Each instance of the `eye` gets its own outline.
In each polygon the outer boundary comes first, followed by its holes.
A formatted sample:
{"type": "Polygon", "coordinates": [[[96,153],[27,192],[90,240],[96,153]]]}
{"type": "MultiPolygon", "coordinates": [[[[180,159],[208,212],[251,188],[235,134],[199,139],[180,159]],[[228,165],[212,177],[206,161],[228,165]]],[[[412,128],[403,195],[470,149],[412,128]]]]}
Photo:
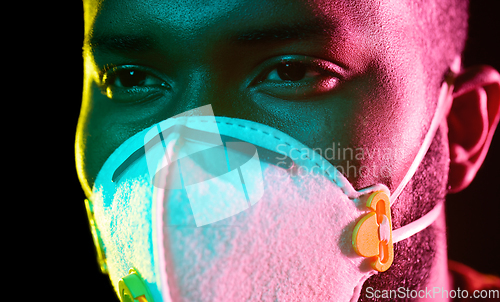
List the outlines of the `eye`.
{"type": "Polygon", "coordinates": [[[302,56],[288,56],[272,60],[265,64],[264,70],[252,85],[253,89],[272,96],[288,100],[305,100],[312,97],[329,92],[336,88],[343,77],[341,68],[333,63],[325,60],[302,56]]]}
{"type": "Polygon", "coordinates": [[[321,74],[318,72],[313,70],[308,66],[302,62],[287,62],[285,61],[280,64],[268,74],[266,80],[283,81],[299,81],[305,78],[309,78],[318,76],[321,74]]]}
{"type": "Polygon", "coordinates": [[[116,66],[118,67],[109,68],[102,73],[101,80],[101,88],[104,94],[108,96],[111,99],[118,102],[134,102],[147,100],[156,97],[170,89],[170,87],[167,82],[162,79],[157,73],[143,67],[130,65],[116,66]]]}
{"type": "Polygon", "coordinates": [[[115,87],[128,88],[139,86],[143,86],[155,84],[158,84],[155,78],[150,77],[144,72],[139,70],[135,70],[119,70],[110,76],[106,78],[108,85],[114,85],[115,87]]]}

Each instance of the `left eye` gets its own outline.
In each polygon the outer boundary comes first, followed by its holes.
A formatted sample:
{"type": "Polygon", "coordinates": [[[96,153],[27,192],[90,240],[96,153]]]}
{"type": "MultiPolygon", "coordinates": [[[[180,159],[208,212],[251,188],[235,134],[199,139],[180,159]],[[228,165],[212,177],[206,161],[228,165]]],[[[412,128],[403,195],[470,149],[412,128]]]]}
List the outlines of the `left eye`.
{"type": "Polygon", "coordinates": [[[309,66],[308,66],[302,62],[298,61],[293,61],[289,62],[284,62],[280,63],[277,67],[270,72],[264,80],[283,81],[291,81],[291,82],[303,80],[305,78],[317,77],[321,74],[313,69],[309,66]]]}
{"type": "Polygon", "coordinates": [[[332,62],[316,58],[305,56],[288,56],[282,57],[274,58],[265,63],[260,73],[251,84],[252,90],[254,91],[285,100],[306,100],[332,91],[337,88],[339,83],[343,78],[344,72],[342,68],[332,62]]]}

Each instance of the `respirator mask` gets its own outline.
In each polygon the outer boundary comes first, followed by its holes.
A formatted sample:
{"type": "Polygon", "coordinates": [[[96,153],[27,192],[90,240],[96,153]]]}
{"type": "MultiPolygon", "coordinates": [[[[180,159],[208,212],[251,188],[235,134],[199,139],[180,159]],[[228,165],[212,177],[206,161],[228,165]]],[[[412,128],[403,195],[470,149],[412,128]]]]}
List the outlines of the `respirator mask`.
{"type": "Polygon", "coordinates": [[[101,270],[108,274],[121,301],[157,302],[162,301],[358,301],[363,283],[372,275],[386,271],[394,260],[393,244],[422,230],[432,223],[441,212],[442,203],[419,219],[398,229],[392,230],[391,207],[422,161],[439,126],[449,110],[451,85],[449,80],[442,86],[436,111],[429,130],[417,155],[397,189],[393,193],[382,183],[357,191],[339,171],[319,154],[283,132],[268,126],[245,120],[214,116],[210,105],[167,119],[138,133],[126,141],[111,154],[97,176],[91,197],[85,202],[101,270]]]}

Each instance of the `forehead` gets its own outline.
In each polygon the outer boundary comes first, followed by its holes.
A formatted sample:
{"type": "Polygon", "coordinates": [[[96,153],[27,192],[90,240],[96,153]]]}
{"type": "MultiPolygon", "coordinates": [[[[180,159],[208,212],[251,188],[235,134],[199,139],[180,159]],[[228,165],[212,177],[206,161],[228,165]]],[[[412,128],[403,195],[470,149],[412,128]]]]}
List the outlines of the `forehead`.
{"type": "Polygon", "coordinates": [[[256,17],[263,21],[279,18],[275,21],[285,20],[291,17],[311,17],[311,14],[321,17],[327,16],[344,20],[356,18],[356,22],[368,24],[364,22],[374,18],[381,18],[384,13],[389,18],[389,12],[392,16],[399,15],[398,22],[402,21],[409,10],[409,4],[404,0],[339,0],[335,1],[325,0],[214,0],[210,1],[200,0],[84,0],[86,12],[92,17],[99,13],[107,11],[116,17],[120,15],[128,15],[133,19],[149,16],[155,18],[167,19],[180,26],[185,26],[195,29],[226,20],[232,23],[239,20],[245,22],[251,21],[256,17]]]}
{"type": "MultiPolygon", "coordinates": [[[[100,0],[85,0],[86,44],[90,44],[98,36],[125,36],[138,35],[145,36],[168,45],[185,46],[180,53],[187,54],[191,50],[213,44],[218,45],[232,37],[247,39],[258,39],[265,40],[273,35],[275,39],[299,38],[318,33],[335,39],[336,53],[352,57],[351,51],[355,48],[358,52],[365,51],[363,58],[374,57],[377,53],[389,56],[388,45],[395,49],[397,45],[407,45],[412,32],[405,30],[412,27],[413,19],[408,6],[402,1],[368,0],[362,1],[342,0],[338,1],[272,0],[216,0],[212,1],[190,0],[100,0]]],[[[357,65],[361,62],[350,62],[357,65]]]]}

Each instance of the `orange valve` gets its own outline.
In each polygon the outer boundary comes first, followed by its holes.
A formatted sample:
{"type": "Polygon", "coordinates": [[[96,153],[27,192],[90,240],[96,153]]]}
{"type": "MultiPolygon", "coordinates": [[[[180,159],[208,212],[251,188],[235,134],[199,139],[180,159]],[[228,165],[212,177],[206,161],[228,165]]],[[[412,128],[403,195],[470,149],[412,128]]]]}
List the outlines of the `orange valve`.
{"type": "Polygon", "coordinates": [[[153,302],[153,300],[147,286],[143,280],[134,269],[130,269],[128,275],[119,280],[118,286],[119,290],[120,302],[153,302]]]}
{"type": "Polygon", "coordinates": [[[380,272],[386,271],[392,264],[394,257],[392,234],[392,224],[390,208],[390,200],[388,195],[380,190],[371,194],[367,201],[367,207],[372,211],[362,217],[360,221],[355,226],[352,237],[352,245],[357,254],[364,257],[369,257],[373,258],[371,264],[374,269],[380,272]]]}

